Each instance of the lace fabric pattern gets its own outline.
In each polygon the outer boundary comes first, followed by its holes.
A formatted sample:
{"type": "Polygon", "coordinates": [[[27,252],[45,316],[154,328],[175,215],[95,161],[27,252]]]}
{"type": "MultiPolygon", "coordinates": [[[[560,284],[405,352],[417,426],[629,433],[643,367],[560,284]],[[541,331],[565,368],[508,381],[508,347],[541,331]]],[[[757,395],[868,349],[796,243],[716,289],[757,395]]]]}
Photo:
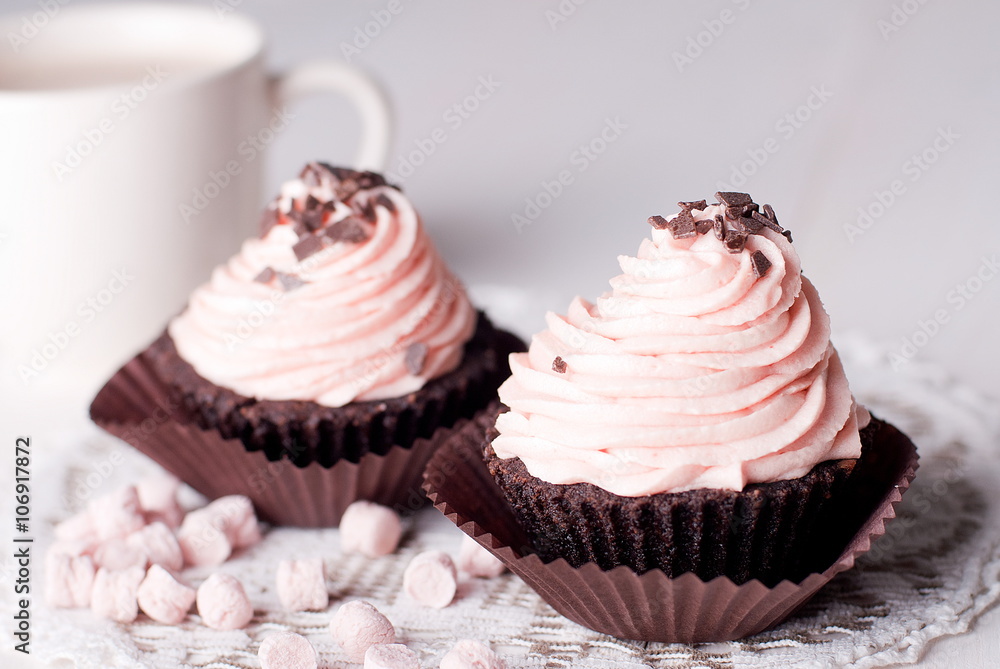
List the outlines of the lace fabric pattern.
{"type": "MultiPolygon", "coordinates": [[[[327,631],[332,613],[341,602],[359,597],[373,602],[396,626],[398,639],[417,652],[422,666],[434,667],[457,640],[467,638],[488,642],[513,667],[639,668],[644,667],[698,668],[877,667],[915,662],[933,639],[968,631],[977,616],[1000,599],[1000,496],[1000,423],[990,402],[951,380],[941,369],[913,362],[893,371],[884,350],[857,334],[835,338],[857,399],[908,434],[918,446],[922,465],[887,532],[853,569],[836,577],[799,611],[775,629],[739,641],[691,646],[623,641],[591,631],[562,618],[512,574],[486,580],[462,577],[454,604],[442,610],[421,608],[402,591],[402,574],[411,557],[432,547],[456,554],[462,533],[430,507],[407,520],[408,530],[398,553],[374,560],[341,553],[336,529],[314,530],[279,528],[266,532],[263,542],[216,568],[191,568],[182,575],[195,586],[216,570],[239,577],[256,609],[248,629],[226,632],[206,628],[193,613],[181,626],[162,625],[142,616],[131,625],[99,620],[87,610],[72,611],[48,609],[39,595],[33,598],[32,656],[50,664],[63,659],[79,669],[118,667],[242,669],[258,668],[257,647],[268,634],[289,629],[307,636],[320,654],[320,667],[353,667],[327,631]],[[277,561],[291,557],[323,556],[332,604],[324,612],[283,612],[273,588],[277,561]]],[[[42,555],[55,523],[83,505],[89,496],[106,492],[156,469],[150,461],[92,427],[82,425],[74,430],[32,437],[49,450],[34,466],[39,489],[35,496],[35,580],[42,590],[42,555]]],[[[0,616],[13,615],[12,563],[8,557],[1,571],[0,616]]],[[[7,647],[14,645],[8,625],[0,633],[7,647]]]]}

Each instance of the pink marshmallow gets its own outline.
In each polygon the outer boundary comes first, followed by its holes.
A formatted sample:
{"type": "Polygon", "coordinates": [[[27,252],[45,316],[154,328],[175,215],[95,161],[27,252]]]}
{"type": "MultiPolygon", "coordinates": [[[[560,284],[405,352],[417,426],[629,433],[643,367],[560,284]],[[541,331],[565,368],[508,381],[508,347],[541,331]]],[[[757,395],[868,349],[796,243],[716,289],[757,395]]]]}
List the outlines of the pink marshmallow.
{"type": "Polygon", "coordinates": [[[391,622],[371,604],[362,600],[354,600],[344,604],[336,611],[329,625],[330,632],[334,639],[354,662],[363,662],[367,649],[377,644],[391,644],[395,642],[395,630],[391,622]]]}
{"type": "Polygon", "coordinates": [[[219,527],[225,532],[234,549],[245,548],[260,542],[261,536],[257,519],[251,500],[243,495],[228,495],[215,500],[201,510],[221,521],[219,527]]]}
{"type": "Polygon", "coordinates": [[[99,569],[96,574],[93,585],[91,600],[91,608],[96,615],[118,622],[126,623],[134,621],[138,615],[137,592],[139,586],[145,576],[145,569],[138,567],[131,567],[125,570],[113,571],[105,569],[99,569]]]}
{"type": "Polygon", "coordinates": [[[88,556],[76,556],[58,552],[49,551],[46,555],[45,562],[46,601],[51,607],[68,608],[85,608],[90,606],[92,589],[95,576],[95,569],[92,559],[88,556]]]}
{"type": "Polygon", "coordinates": [[[96,549],[97,545],[84,541],[58,540],[51,544],[47,552],[71,556],[78,556],[87,555],[92,556],[96,549]]]}
{"type": "Polygon", "coordinates": [[[491,578],[501,575],[506,569],[504,563],[487,550],[471,537],[465,535],[462,540],[457,563],[458,569],[474,577],[491,578]]]}
{"type": "Polygon", "coordinates": [[[129,545],[126,539],[111,539],[97,546],[93,554],[94,562],[98,567],[111,571],[119,571],[134,567],[145,569],[148,558],[144,548],[129,545]]]}
{"type": "Polygon", "coordinates": [[[253,617],[253,608],[241,583],[232,575],[217,573],[209,577],[198,589],[196,595],[197,608],[204,624],[214,629],[229,630],[244,628],[253,617]]]}
{"type": "Polygon", "coordinates": [[[345,511],[339,525],[341,547],[344,552],[357,552],[372,558],[387,555],[395,551],[402,536],[402,526],[399,516],[390,508],[367,501],[355,501],[345,511]]]}
{"type": "Polygon", "coordinates": [[[218,566],[228,559],[232,551],[232,545],[226,533],[220,528],[216,517],[200,509],[187,514],[177,533],[177,540],[180,547],[185,564],[193,566],[218,566]]]}
{"type": "Polygon", "coordinates": [[[416,654],[404,645],[392,643],[394,644],[377,644],[369,647],[365,654],[364,663],[364,669],[421,669],[416,654]]]}
{"type": "Polygon", "coordinates": [[[454,563],[449,555],[441,551],[426,551],[413,558],[404,572],[403,587],[407,594],[423,605],[435,608],[444,608],[452,602],[457,590],[457,573],[454,563]]]}
{"type": "Polygon", "coordinates": [[[186,563],[190,565],[200,565],[215,566],[228,559],[233,550],[250,546],[261,540],[261,535],[251,501],[243,495],[229,495],[218,499],[206,506],[191,512],[186,515],[177,535],[186,563]]]}
{"type": "Polygon", "coordinates": [[[507,669],[507,665],[504,660],[485,645],[477,641],[469,640],[461,640],[441,659],[440,669],[507,669]]]}
{"type": "Polygon", "coordinates": [[[295,633],[286,631],[269,635],[261,644],[257,653],[261,664],[261,669],[316,669],[318,665],[318,657],[316,651],[307,638],[295,633]]]}
{"type": "Polygon", "coordinates": [[[66,519],[55,526],[54,531],[55,536],[60,542],[83,543],[93,545],[97,543],[96,532],[93,520],[89,512],[82,511],[66,519]]]}
{"type": "Polygon", "coordinates": [[[148,560],[148,564],[160,565],[171,571],[179,571],[183,566],[184,561],[182,551],[177,539],[169,527],[161,521],[156,521],[129,536],[126,540],[127,547],[143,551],[148,560]]]}
{"type": "Polygon", "coordinates": [[[295,560],[282,560],[278,566],[276,578],[276,590],[283,607],[289,611],[323,610],[328,606],[329,596],[326,587],[322,558],[295,560]]]}
{"type": "Polygon", "coordinates": [[[195,590],[179,582],[165,569],[155,563],[147,572],[137,591],[137,603],[141,610],[152,619],[165,624],[176,625],[183,621],[195,600],[196,594],[195,590]]]}
{"type": "Polygon", "coordinates": [[[136,484],[136,488],[141,508],[144,513],[147,523],[158,521],[162,522],[172,529],[176,529],[183,520],[184,512],[180,506],[177,498],[180,482],[176,477],[165,473],[145,477],[136,484]]]}
{"type": "Polygon", "coordinates": [[[97,498],[91,501],[88,506],[88,512],[91,518],[96,537],[100,541],[105,541],[116,538],[122,538],[141,528],[145,525],[145,520],[140,506],[137,492],[135,486],[129,485],[111,493],[97,498]]]}

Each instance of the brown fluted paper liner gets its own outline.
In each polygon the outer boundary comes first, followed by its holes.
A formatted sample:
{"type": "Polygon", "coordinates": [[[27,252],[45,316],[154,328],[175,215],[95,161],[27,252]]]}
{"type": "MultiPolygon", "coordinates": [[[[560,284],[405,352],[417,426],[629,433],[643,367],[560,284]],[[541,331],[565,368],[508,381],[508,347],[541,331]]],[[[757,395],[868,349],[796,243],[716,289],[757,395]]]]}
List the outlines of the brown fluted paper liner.
{"type": "Polygon", "coordinates": [[[385,455],[365,454],[356,464],[342,459],[329,468],[315,462],[301,468],[287,460],[269,461],[263,451],[248,451],[239,439],[224,439],[215,430],[205,430],[177,419],[178,407],[171,399],[168,388],[141,355],[135,357],[111,378],[91,404],[91,418],[104,430],[122,439],[206,496],[212,499],[231,494],[243,494],[251,499],[260,518],[274,524],[307,527],[336,526],[350,502],[362,499],[389,506],[404,514],[422,507],[426,501],[421,486],[423,469],[436,446],[451,430],[440,428],[431,439],[418,439],[411,448],[392,447],[385,455]]]}
{"type": "Polygon", "coordinates": [[[590,629],[624,639],[647,641],[691,643],[733,640],[761,632],[784,620],[837,574],[852,567],[857,557],[869,550],[874,540],[885,532],[885,524],[895,516],[894,508],[913,479],[917,465],[916,448],[905,435],[890,426],[878,446],[886,484],[884,495],[837,560],[823,572],[810,574],[798,584],[785,580],[770,588],[755,579],[739,586],[723,575],[706,583],[690,572],[673,579],[655,569],[640,575],[624,565],[605,572],[592,562],[575,569],[562,559],[546,564],[538,557],[489,472],[481,452],[489,411],[456,429],[430,459],[424,474],[424,487],[433,504],[453,522],[506,564],[561,615],[590,629]]]}

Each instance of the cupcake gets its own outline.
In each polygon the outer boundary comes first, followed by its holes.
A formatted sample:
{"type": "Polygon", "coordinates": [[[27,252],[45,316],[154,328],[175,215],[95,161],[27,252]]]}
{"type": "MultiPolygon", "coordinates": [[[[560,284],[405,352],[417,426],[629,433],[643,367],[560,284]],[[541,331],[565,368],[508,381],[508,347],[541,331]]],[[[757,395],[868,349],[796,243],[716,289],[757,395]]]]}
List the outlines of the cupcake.
{"type": "Polygon", "coordinates": [[[915,451],[906,437],[855,403],[838,356],[830,341],[830,322],[815,289],[801,271],[800,260],[769,205],[759,206],[745,193],[720,192],[715,203],[682,201],[678,215],[650,217],[652,231],[635,256],[620,256],[621,274],[611,280],[611,290],[592,303],[577,297],[564,315],[547,314],[547,329],[533,338],[528,351],[510,355],[511,376],[499,388],[500,403],[458,434],[451,453],[431,461],[426,482],[437,504],[533,585],[559,610],[596,629],[643,640],[722,640],[765,628],[791,611],[880,534],[884,522],[915,469],[915,451]],[[491,520],[506,513],[496,503],[478,500],[442,476],[449,459],[456,478],[488,480],[514,523],[491,520]],[[754,615],[740,607],[758,596],[777,598],[754,615]],[[701,628],[684,627],[681,613],[664,623],[664,608],[697,617],[701,628]],[[471,447],[485,457],[486,479],[468,460],[471,447]],[[641,592],[655,592],[656,617],[641,592]],[[590,605],[566,602],[593,593],[590,605]]]}
{"type": "Polygon", "coordinates": [[[524,348],[516,337],[499,329],[472,307],[465,292],[438,255],[407,197],[377,174],[311,163],[265,208],[259,237],[252,238],[191,295],[186,309],[171,321],[162,335],[113,377],[93,401],[90,414],[98,424],[121,437],[209,497],[240,493],[250,496],[262,517],[278,524],[334,526],[349,502],[364,498],[404,510],[421,505],[420,472],[436,443],[457,423],[474,415],[496,397],[496,387],[508,375],[507,354],[524,348]]]}

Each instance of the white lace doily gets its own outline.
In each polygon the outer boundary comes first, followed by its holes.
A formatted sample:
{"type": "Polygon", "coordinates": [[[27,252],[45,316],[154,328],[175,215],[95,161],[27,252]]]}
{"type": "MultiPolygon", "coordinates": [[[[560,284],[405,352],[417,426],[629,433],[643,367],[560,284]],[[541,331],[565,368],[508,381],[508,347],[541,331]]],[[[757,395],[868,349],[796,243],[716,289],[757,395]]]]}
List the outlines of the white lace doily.
{"type": "MultiPolygon", "coordinates": [[[[292,629],[307,636],[319,650],[325,667],[352,667],[326,631],[331,612],[345,598],[366,598],[395,622],[401,640],[417,652],[424,667],[433,667],[458,638],[485,640],[506,657],[511,667],[706,667],[875,667],[916,661],[930,640],[966,631],[975,617],[1000,597],[1000,436],[994,408],[932,367],[911,364],[894,373],[883,351],[855,335],[837,339],[856,395],[876,413],[909,434],[920,450],[921,468],[887,533],[854,569],[837,577],[791,619],[772,631],[735,642],[689,646],[625,642],[593,632],[559,616],[515,576],[463,581],[454,604],[440,611],[417,607],[401,591],[402,572],[412,555],[431,547],[455,551],[462,534],[432,508],[417,514],[398,554],[374,560],[340,554],[336,530],[279,529],[268,532],[261,544],[218,568],[241,578],[257,611],[248,630],[221,633],[202,626],[195,615],[178,627],[156,624],[143,617],[128,626],[99,621],[87,611],[50,610],[34,597],[32,655],[45,661],[68,660],[82,669],[203,667],[221,669],[260,667],[255,654],[260,641],[275,630],[292,629]],[[289,557],[324,556],[331,595],[330,611],[314,613],[284,613],[272,589],[277,560],[289,557]]],[[[35,497],[35,583],[41,579],[41,551],[50,539],[51,526],[90,495],[105,492],[150,471],[156,465],[93,428],[82,427],[67,434],[34,434],[34,480],[49,487],[35,497]]],[[[13,606],[8,557],[0,602],[5,621],[13,606]]],[[[195,586],[211,571],[191,568],[184,575],[195,586]]],[[[10,648],[10,625],[1,625],[0,636],[10,648]]]]}

